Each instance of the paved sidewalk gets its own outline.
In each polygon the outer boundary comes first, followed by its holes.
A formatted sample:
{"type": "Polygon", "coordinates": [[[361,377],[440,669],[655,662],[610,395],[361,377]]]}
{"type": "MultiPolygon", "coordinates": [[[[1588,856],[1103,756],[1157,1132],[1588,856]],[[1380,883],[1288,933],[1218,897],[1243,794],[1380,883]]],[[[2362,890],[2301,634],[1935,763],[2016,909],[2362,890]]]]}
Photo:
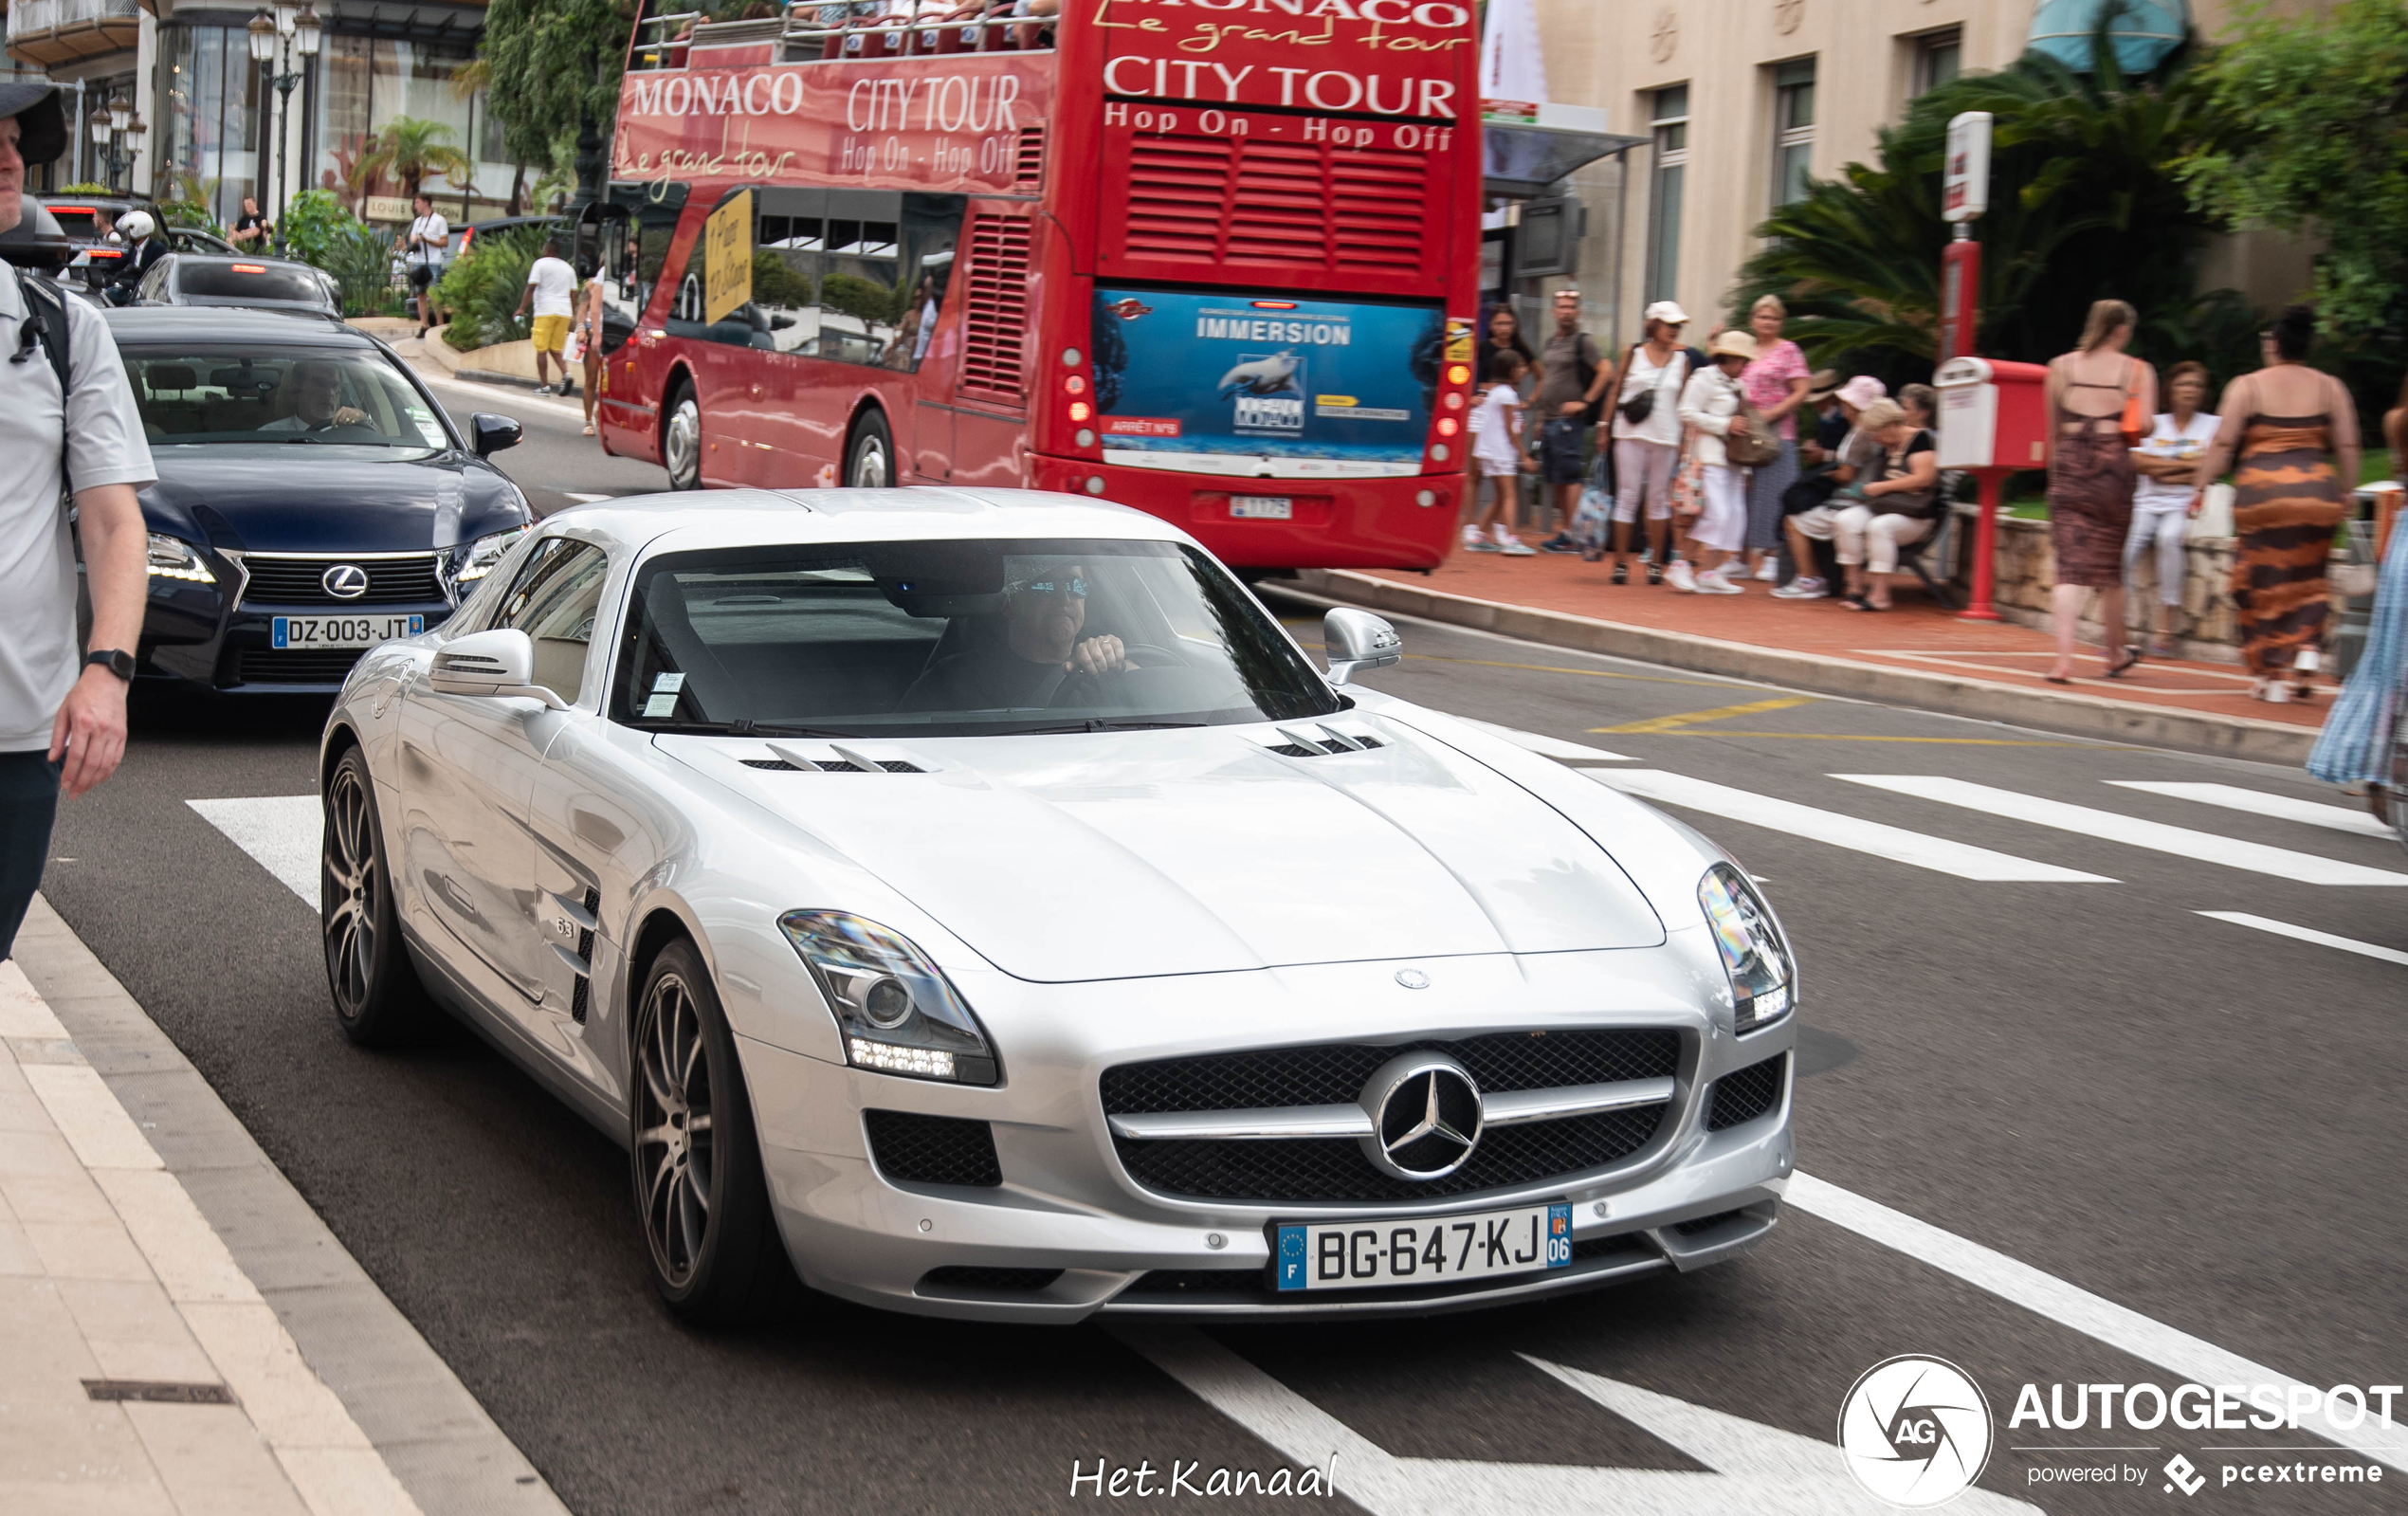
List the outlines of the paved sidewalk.
{"type": "Polygon", "coordinates": [[[552,1492],[257,1149],[212,1091],[39,896],[9,961],[0,961],[0,1511],[9,1516],[448,1516],[485,1512],[560,1516],[552,1492]]]}
{"type": "Polygon", "coordinates": [[[2096,648],[2082,648],[2070,686],[2045,683],[2054,646],[2048,632],[2006,623],[1967,623],[1935,603],[1908,575],[1894,582],[1895,609],[1880,613],[1851,612],[1837,600],[1790,601],[1771,598],[1772,585],[1750,580],[1740,596],[1691,595],[1647,584],[1635,560],[1626,586],[1612,585],[1610,561],[1590,564],[1572,555],[1509,557],[1458,551],[1428,575],[1403,571],[1307,571],[1297,581],[1312,594],[1560,645],[1969,716],[2288,763],[2303,761],[2332,698],[2331,685],[2308,703],[2275,704],[2251,700],[2249,677],[2236,666],[2150,657],[2121,679],[2105,679],[2096,648]]]}

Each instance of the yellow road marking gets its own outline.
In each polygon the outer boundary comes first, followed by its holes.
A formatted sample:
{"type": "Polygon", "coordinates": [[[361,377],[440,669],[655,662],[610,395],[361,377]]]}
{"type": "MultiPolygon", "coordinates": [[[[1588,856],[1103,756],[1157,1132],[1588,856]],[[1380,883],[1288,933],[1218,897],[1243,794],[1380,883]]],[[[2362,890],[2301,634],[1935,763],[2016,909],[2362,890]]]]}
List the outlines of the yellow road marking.
{"type": "Polygon", "coordinates": [[[1681,727],[1742,716],[1762,713],[1817,703],[1814,697],[1788,697],[1654,718],[1589,729],[1594,734],[1649,734],[1669,732],[1681,727]]]}
{"type": "Polygon", "coordinates": [[[2036,747],[2078,747],[2107,751],[2145,751],[2142,748],[2122,744],[2052,740],[1802,733],[1719,729],[1713,732],[1672,731],[1661,735],[1795,739],[1800,740],[1906,742],[1951,745],[1993,745],[2036,747]]]}

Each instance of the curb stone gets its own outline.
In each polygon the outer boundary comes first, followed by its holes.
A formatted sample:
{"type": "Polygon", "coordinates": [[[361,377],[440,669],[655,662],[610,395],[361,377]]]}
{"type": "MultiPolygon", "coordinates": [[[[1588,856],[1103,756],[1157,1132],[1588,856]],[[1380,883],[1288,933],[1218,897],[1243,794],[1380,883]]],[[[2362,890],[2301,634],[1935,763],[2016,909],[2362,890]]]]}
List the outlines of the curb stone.
{"type": "Polygon", "coordinates": [[[2289,766],[2303,765],[2319,733],[2312,728],[2075,694],[2051,694],[1994,681],[1815,655],[1462,596],[1341,570],[1302,570],[1291,582],[1307,592],[1335,601],[1480,630],[1536,643],[1772,685],[2079,736],[2289,766]]]}

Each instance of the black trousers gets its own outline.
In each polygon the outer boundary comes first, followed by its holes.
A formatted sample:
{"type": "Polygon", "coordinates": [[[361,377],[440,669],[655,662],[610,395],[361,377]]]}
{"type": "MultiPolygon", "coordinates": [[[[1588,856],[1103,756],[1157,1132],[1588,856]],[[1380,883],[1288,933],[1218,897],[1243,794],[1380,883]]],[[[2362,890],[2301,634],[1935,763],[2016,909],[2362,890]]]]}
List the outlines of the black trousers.
{"type": "Polygon", "coordinates": [[[40,883],[46,858],[59,793],[61,763],[49,759],[44,750],[0,753],[0,961],[10,956],[15,936],[40,883]]]}

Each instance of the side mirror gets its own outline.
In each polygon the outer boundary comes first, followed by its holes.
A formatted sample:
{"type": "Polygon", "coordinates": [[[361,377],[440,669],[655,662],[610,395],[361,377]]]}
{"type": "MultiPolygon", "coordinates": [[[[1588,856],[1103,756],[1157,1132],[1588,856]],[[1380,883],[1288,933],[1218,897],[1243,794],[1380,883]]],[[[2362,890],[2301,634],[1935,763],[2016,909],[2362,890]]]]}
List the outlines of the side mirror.
{"type": "Polygon", "coordinates": [[[533,646],[526,632],[516,629],[498,629],[461,636],[444,645],[436,653],[429,674],[429,686],[438,693],[475,697],[524,697],[538,699],[552,709],[569,709],[569,703],[549,688],[532,684],[533,646]]]}
{"type": "Polygon", "coordinates": [[[1331,609],[1324,616],[1323,630],[1329,680],[1333,685],[1346,685],[1359,671],[1394,666],[1401,661],[1401,637],[1388,621],[1368,612],[1348,608],[1331,609]]]}
{"type": "Polygon", "coordinates": [[[518,445],[522,439],[522,430],[519,423],[509,418],[492,413],[471,413],[469,420],[473,452],[481,458],[518,445]]]}

